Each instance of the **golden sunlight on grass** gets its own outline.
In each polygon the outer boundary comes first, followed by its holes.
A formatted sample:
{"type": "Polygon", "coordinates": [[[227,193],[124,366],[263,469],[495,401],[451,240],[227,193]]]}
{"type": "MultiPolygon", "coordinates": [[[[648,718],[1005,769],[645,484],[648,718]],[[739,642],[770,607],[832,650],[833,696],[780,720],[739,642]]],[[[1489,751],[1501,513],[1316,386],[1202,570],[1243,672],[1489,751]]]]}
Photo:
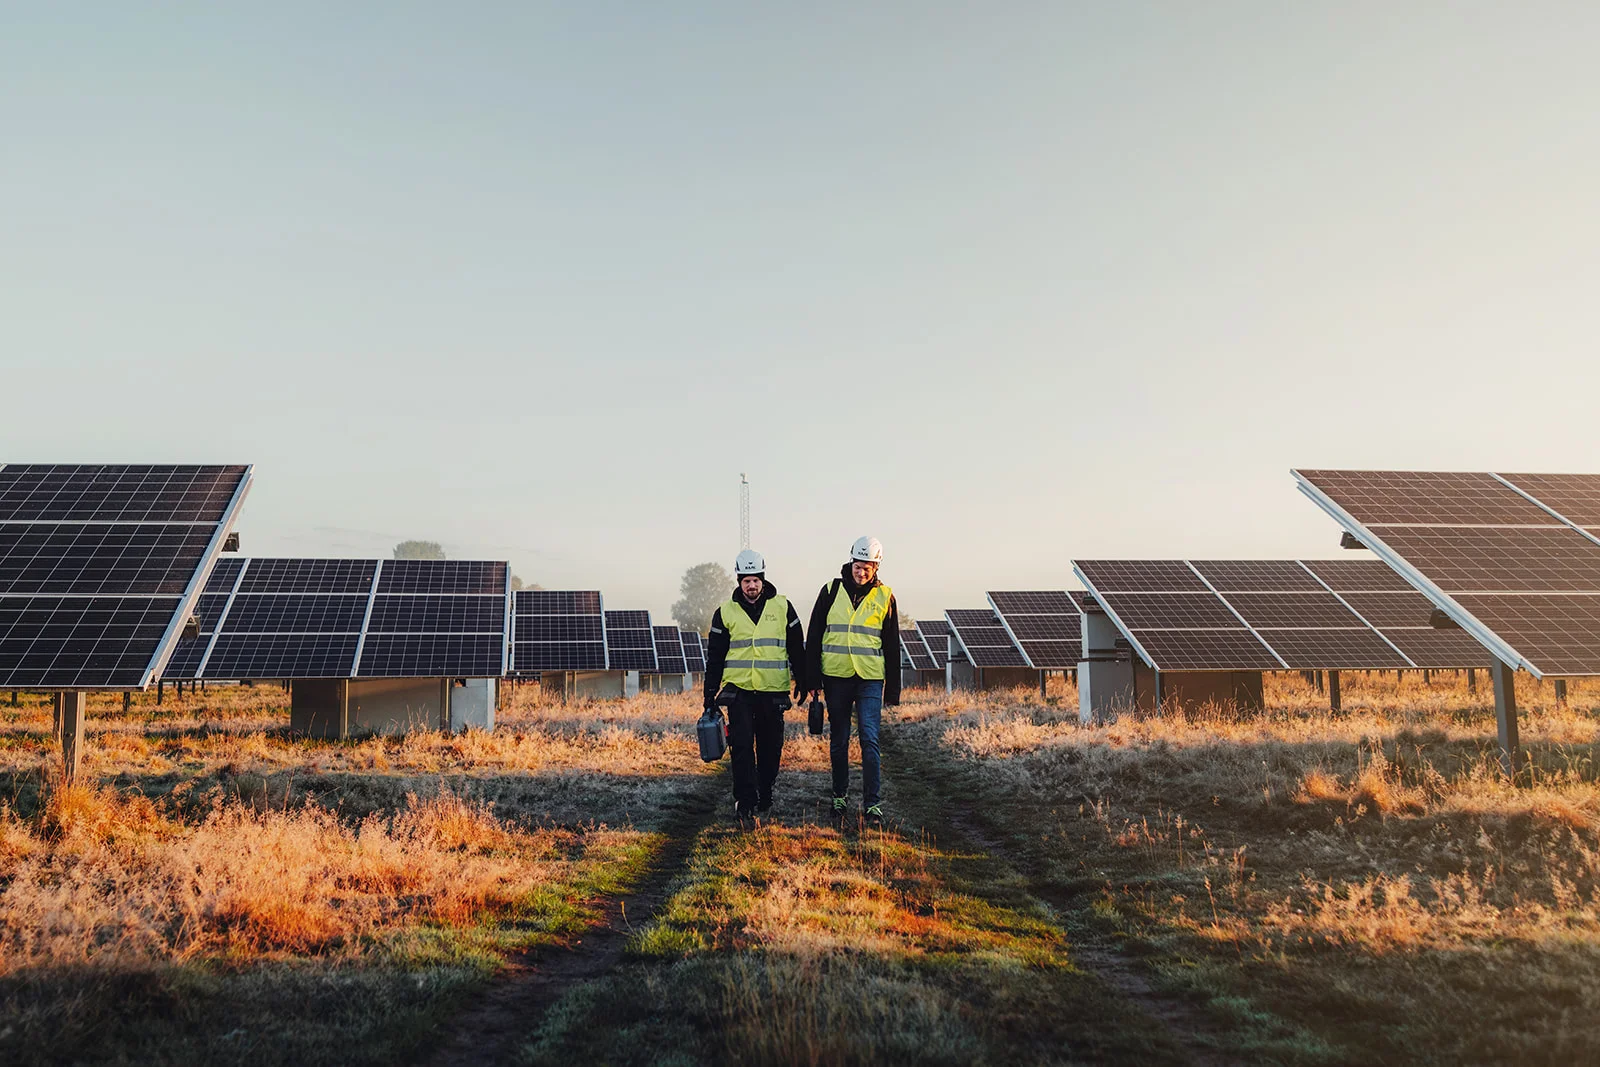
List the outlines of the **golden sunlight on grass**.
{"type": "MultiPolygon", "coordinates": [[[[1468,693],[1464,679],[1444,671],[1425,687],[1418,678],[1345,673],[1345,711],[1336,714],[1297,675],[1268,677],[1266,712],[1242,715],[1221,707],[1082,726],[1070,701],[1043,703],[1025,691],[946,701],[937,695],[902,716],[914,754],[928,767],[953,758],[962,792],[998,816],[989,825],[1060,900],[1092,900],[1090,912],[1109,935],[1138,949],[1168,988],[1221,1005],[1234,997],[1337,1048],[1341,1040],[1386,1056],[1420,1044],[1442,1058],[1543,1059],[1554,1047],[1600,1051],[1600,1027],[1574,1029],[1565,1004],[1600,1001],[1592,991],[1600,980],[1600,788],[1593,759],[1600,685],[1571,682],[1571,706],[1557,707],[1550,687],[1525,683],[1521,737],[1532,766],[1528,783],[1514,785],[1499,771],[1491,692],[1468,693]],[[1513,1025],[1506,1002],[1465,980],[1466,966],[1508,970],[1519,1015],[1513,1025]]],[[[1308,1045],[1289,1058],[1319,1059],[1308,1045]]]]}

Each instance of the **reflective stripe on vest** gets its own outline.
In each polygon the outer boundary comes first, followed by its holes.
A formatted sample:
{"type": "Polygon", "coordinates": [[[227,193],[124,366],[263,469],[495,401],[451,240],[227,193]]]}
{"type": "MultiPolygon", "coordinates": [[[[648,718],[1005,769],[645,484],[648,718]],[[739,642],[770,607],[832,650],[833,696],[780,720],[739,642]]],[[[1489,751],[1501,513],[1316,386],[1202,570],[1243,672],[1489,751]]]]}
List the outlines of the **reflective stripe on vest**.
{"type": "Polygon", "coordinates": [[[721,619],[729,635],[729,649],[724,665],[723,682],[742,689],[763,692],[786,692],[790,685],[790,672],[786,650],[786,635],[788,616],[788,601],[783,595],[775,595],[765,603],[759,622],[753,622],[743,604],[731,598],[721,608],[721,619]]]}
{"type": "Polygon", "coordinates": [[[882,631],[892,599],[890,587],[879,585],[870,590],[858,606],[852,606],[848,592],[840,581],[829,609],[822,647],[822,669],[825,676],[840,678],[856,677],[868,680],[883,680],[885,671],[882,631]]]}

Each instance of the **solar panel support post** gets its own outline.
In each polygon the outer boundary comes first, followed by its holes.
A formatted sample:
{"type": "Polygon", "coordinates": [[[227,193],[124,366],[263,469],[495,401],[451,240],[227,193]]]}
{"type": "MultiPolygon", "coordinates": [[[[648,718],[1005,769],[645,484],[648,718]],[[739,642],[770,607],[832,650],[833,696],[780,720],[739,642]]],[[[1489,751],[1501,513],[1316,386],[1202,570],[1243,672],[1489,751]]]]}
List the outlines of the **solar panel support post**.
{"type": "Polygon", "coordinates": [[[1467,686],[1469,693],[1477,693],[1477,683],[1476,672],[1474,668],[1468,668],[1466,672],[1467,676],[1467,686]]]}
{"type": "Polygon", "coordinates": [[[1339,713],[1342,709],[1342,704],[1340,684],[1340,672],[1336,670],[1328,670],[1326,676],[1330,710],[1339,713]]]}
{"type": "Polygon", "coordinates": [[[164,702],[164,680],[157,680],[157,707],[163,706],[164,702]]]}
{"type": "Polygon", "coordinates": [[[11,706],[15,707],[19,705],[19,691],[14,689],[10,693],[10,702],[11,706]]]}
{"type": "Polygon", "coordinates": [[[125,690],[123,693],[123,712],[128,713],[131,709],[131,691],[125,690]]]}
{"type": "Polygon", "coordinates": [[[86,695],[83,691],[56,692],[53,719],[53,732],[61,747],[63,777],[69,782],[75,779],[80,768],[85,735],[86,695]]]}
{"type": "Polygon", "coordinates": [[[1556,705],[1559,708],[1567,706],[1568,696],[1566,679],[1554,679],[1554,693],[1556,705]]]}
{"type": "Polygon", "coordinates": [[[1515,777],[1518,760],[1519,743],[1515,689],[1515,674],[1514,669],[1497,658],[1492,660],[1489,668],[1494,689],[1499,738],[1502,751],[1502,765],[1508,776],[1515,777]]]}

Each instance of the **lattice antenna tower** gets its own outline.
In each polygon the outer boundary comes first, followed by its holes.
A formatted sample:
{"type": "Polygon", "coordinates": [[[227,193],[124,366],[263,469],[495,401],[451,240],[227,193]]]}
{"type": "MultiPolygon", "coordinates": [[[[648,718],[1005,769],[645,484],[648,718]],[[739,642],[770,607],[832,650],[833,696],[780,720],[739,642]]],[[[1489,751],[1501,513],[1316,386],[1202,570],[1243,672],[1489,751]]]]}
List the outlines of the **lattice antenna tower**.
{"type": "Polygon", "coordinates": [[[751,539],[750,534],[750,487],[747,475],[741,472],[740,497],[740,540],[741,550],[750,548],[751,539]]]}

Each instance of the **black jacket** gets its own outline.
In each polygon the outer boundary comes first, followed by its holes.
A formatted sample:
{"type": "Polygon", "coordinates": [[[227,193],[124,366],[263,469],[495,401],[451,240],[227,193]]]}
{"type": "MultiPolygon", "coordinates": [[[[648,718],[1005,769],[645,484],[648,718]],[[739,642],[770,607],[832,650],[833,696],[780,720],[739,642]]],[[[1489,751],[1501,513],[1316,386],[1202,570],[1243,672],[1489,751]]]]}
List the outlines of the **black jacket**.
{"type": "MultiPolygon", "coordinates": [[[[706,668],[704,682],[704,698],[707,705],[711,704],[720,688],[730,641],[728,629],[722,618],[723,607],[719,607],[712,617],[706,652],[706,668]]],[[[796,681],[803,682],[806,678],[806,649],[802,627],[792,601],[788,604],[788,620],[786,638],[786,648],[791,674],[796,681]]],[[[755,603],[747,602],[738,587],[732,592],[732,599],[743,608],[753,621],[759,621],[765,605],[778,591],[773,584],[763,579],[763,590],[755,603]]]]}
{"type": "MultiPolygon", "coordinates": [[[[892,596],[883,625],[881,639],[885,665],[884,702],[886,706],[899,705],[901,683],[901,655],[897,604],[892,596]]],[[[807,632],[810,638],[808,648],[809,688],[821,688],[823,682],[822,659],[823,636],[826,632],[827,618],[836,593],[836,583],[831,581],[821,589],[812,612],[807,632]]],[[[853,606],[858,606],[869,590],[884,584],[876,578],[867,586],[859,586],[852,580],[850,563],[842,567],[839,581],[847,591],[853,606]]]]}

